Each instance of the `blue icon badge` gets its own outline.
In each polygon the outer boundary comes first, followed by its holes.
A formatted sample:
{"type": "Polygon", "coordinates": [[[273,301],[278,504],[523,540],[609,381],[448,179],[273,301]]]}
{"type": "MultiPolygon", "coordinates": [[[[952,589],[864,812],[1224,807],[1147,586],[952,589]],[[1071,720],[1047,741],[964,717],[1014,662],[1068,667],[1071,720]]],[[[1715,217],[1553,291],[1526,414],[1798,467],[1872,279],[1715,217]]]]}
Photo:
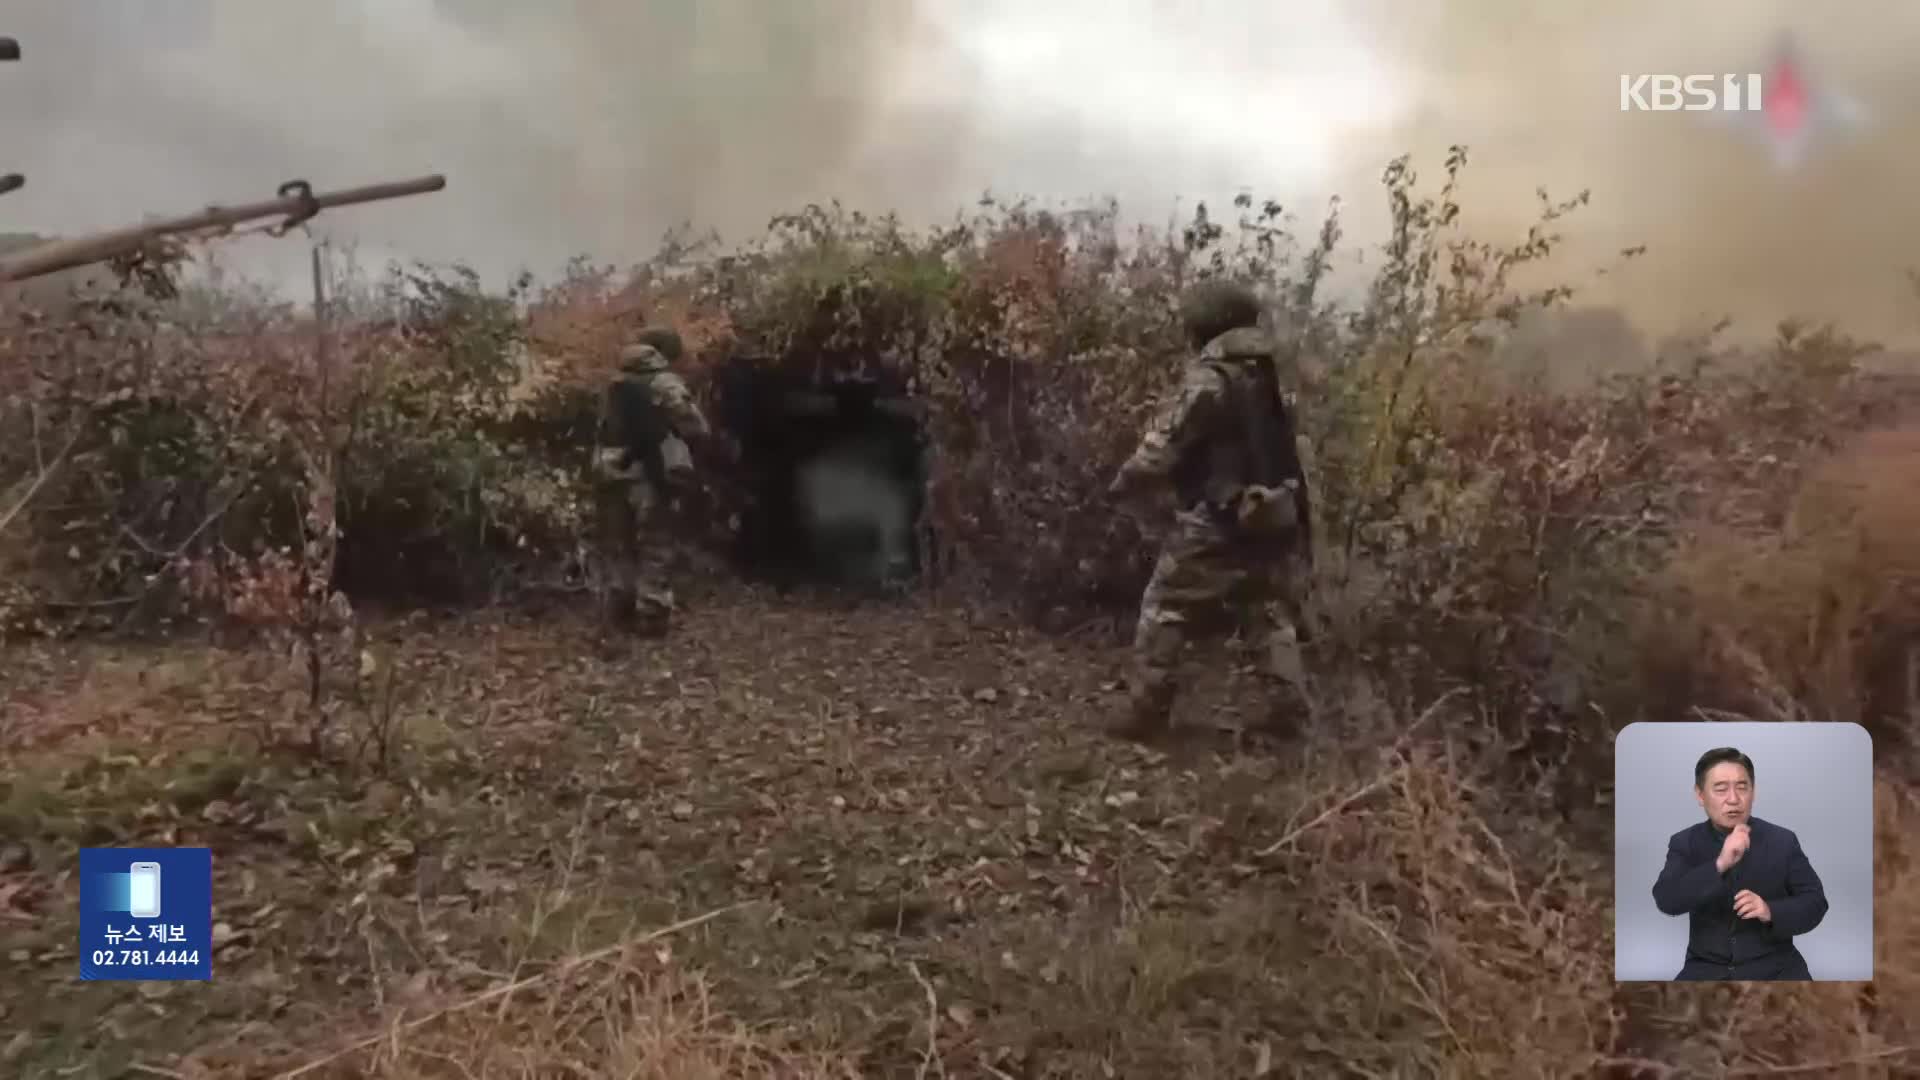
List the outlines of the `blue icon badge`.
{"type": "Polygon", "coordinates": [[[212,956],[211,853],[209,848],[82,848],[80,860],[80,977],[84,980],[210,980],[212,956]]]}

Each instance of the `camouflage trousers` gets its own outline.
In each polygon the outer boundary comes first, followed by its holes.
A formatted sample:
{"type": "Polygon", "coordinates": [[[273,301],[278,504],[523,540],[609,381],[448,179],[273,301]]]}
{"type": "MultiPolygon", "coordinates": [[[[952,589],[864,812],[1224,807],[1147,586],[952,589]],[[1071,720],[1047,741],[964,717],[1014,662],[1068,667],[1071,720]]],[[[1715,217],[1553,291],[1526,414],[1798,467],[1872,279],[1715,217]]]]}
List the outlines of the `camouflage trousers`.
{"type": "Polygon", "coordinates": [[[604,615],[617,629],[638,629],[650,633],[665,633],[676,607],[670,579],[672,549],[661,529],[666,507],[637,466],[622,468],[618,451],[602,450],[596,454],[594,477],[599,557],[602,565],[604,615]]]}
{"type": "Polygon", "coordinates": [[[1255,670],[1285,695],[1288,709],[1301,711],[1307,704],[1306,670],[1301,653],[1301,598],[1306,579],[1305,562],[1292,547],[1254,549],[1229,537],[1204,509],[1181,510],[1144,591],[1133,646],[1135,668],[1131,712],[1124,729],[1133,734],[1150,734],[1167,728],[1178,692],[1180,663],[1187,646],[1236,634],[1260,647],[1255,670]]]}

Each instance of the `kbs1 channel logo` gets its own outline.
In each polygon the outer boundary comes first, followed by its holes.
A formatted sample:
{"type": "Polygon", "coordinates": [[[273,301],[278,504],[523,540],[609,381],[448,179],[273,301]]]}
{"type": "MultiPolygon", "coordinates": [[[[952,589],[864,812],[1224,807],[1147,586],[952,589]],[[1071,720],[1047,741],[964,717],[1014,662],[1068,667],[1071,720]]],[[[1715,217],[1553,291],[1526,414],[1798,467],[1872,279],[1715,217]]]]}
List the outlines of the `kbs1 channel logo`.
{"type": "Polygon", "coordinates": [[[1766,112],[1765,81],[1760,73],[1710,75],[1644,74],[1619,76],[1619,111],[1766,112]]]}
{"type": "Polygon", "coordinates": [[[209,848],[82,848],[80,856],[79,976],[86,981],[203,981],[211,979],[212,944],[211,855],[209,848]]]}

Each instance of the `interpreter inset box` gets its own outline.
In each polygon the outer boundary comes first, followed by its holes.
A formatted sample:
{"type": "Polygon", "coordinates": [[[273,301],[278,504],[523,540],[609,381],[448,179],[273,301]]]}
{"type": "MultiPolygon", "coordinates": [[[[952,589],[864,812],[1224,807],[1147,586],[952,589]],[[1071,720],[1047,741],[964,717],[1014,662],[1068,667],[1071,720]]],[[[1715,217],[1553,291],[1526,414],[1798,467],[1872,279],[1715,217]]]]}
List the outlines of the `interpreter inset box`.
{"type": "Polygon", "coordinates": [[[1871,736],[1856,723],[1645,722],[1628,725],[1615,741],[1615,977],[1617,981],[1869,981],[1873,970],[1873,758],[1871,736]]]}

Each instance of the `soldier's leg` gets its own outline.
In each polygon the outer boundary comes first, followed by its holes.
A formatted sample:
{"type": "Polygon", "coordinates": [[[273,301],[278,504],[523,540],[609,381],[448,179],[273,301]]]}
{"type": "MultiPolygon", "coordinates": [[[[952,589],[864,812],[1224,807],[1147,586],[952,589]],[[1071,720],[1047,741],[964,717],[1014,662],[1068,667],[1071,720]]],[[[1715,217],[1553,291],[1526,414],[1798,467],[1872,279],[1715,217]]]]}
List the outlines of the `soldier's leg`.
{"type": "Polygon", "coordinates": [[[1179,575],[1181,568],[1172,552],[1163,551],[1143,595],[1132,645],[1133,670],[1129,711],[1115,727],[1116,734],[1142,738],[1161,732],[1169,725],[1172,705],[1178,693],[1178,668],[1186,643],[1186,627],[1181,612],[1167,603],[1168,583],[1179,575]]]}
{"type": "Polygon", "coordinates": [[[643,483],[636,492],[636,514],[642,525],[636,533],[633,564],[634,570],[636,612],[640,631],[650,635],[661,635],[668,631],[675,608],[675,598],[671,587],[674,553],[666,527],[668,523],[666,509],[643,483]]]}
{"type": "Polygon", "coordinates": [[[656,543],[643,544],[637,577],[636,602],[638,629],[650,635],[661,635],[668,631],[677,605],[671,585],[671,552],[656,543]]]}
{"type": "Polygon", "coordinates": [[[1264,649],[1259,668],[1275,697],[1275,715],[1272,719],[1277,726],[1292,728],[1305,721],[1313,711],[1313,698],[1309,675],[1303,654],[1305,589],[1308,584],[1308,568],[1298,556],[1291,554],[1262,568],[1264,649]]]}
{"type": "Polygon", "coordinates": [[[1198,637],[1212,635],[1220,631],[1223,606],[1238,579],[1210,522],[1203,518],[1182,513],[1161,554],[1143,597],[1134,640],[1135,667],[1131,708],[1122,725],[1126,734],[1149,734],[1167,729],[1178,690],[1178,668],[1187,644],[1198,637]]]}
{"type": "Polygon", "coordinates": [[[638,522],[632,489],[632,481],[611,468],[603,468],[596,474],[595,495],[599,553],[603,579],[603,615],[616,629],[631,626],[635,610],[636,594],[638,522]]]}

